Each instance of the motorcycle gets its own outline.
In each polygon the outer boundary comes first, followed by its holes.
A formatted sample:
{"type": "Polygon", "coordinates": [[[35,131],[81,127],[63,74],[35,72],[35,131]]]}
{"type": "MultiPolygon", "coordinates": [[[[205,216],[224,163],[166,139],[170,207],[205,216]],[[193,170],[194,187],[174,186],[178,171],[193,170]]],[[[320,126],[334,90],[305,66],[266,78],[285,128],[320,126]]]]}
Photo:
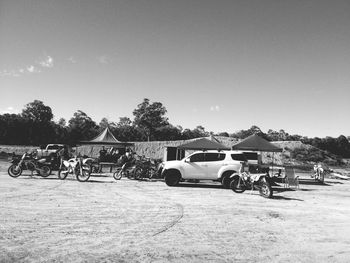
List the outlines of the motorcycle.
{"type": "Polygon", "coordinates": [[[161,172],[161,170],[159,173],[159,163],[154,160],[152,160],[148,158],[149,159],[144,159],[140,161],[134,171],[134,175],[135,179],[140,180],[146,179],[150,179],[158,177],[161,172]]]}
{"type": "Polygon", "coordinates": [[[68,160],[61,160],[61,164],[59,169],[58,174],[59,179],[64,180],[67,176],[69,174],[75,175],[78,181],[83,182],[87,181],[90,177],[91,173],[91,168],[89,164],[87,163],[90,161],[89,158],[84,159],[81,157],[74,157],[68,160]]]}
{"type": "Polygon", "coordinates": [[[31,176],[33,176],[36,171],[40,176],[45,177],[49,176],[51,173],[50,162],[47,161],[46,158],[36,158],[35,159],[34,154],[29,154],[26,152],[20,157],[13,155],[11,161],[12,165],[8,168],[8,174],[12,177],[16,178],[22,174],[23,170],[27,170],[31,171],[31,176]]]}
{"type": "Polygon", "coordinates": [[[253,189],[259,190],[260,195],[266,198],[271,198],[273,194],[269,178],[266,174],[251,174],[248,172],[244,170],[244,166],[242,163],[242,166],[239,172],[232,175],[231,176],[230,188],[236,193],[242,193],[246,190],[255,190],[253,189]]]}
{"type": "Polygon", "coordinates": [[[317,181],[321,183],[324,183],[324,175],[325,171],[322,166],[323,165],[318,164],[316,165],[314,165],[314,172],[315,172],[313,176],[310,177],[314,177],[315,181],[317,181]]]}
{"type": "Polygon", "coordinates": [[[120,180],[122,177],[126,177],[130,179],[136,179],[135,176],[135,172],[137,167],[138,167],[137,163],[131,164],[127,162],[128,163],[124,163],[120,168],[119,166],[113,174],[113,178],[116,180],[120,180]]]}

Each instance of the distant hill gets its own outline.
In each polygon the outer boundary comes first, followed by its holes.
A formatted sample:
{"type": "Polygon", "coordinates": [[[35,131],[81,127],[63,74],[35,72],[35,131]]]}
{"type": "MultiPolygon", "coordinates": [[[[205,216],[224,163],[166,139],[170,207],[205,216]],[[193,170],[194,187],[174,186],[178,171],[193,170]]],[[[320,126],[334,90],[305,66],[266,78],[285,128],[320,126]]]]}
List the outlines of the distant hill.
{"type": "MultiPolygon", "coordinates": [[[[272,143],[278,147],[283,149],[282,153],[262,153],[263,158],[263,163],[272,163],[280,165],[288,163],[288,164],[301,166],[302,165],[310,166],[318,162],[321,162],[327,165],[337,165],[341,161],[339,157],[335,155],[319,149],[311,145],[304,144],[300,141],[276,141],[272,143]]],[[[227,146],[231,146],[239,141],[232,138],[227,137],[223,137],[217,136],[218,141],[227,146]]]]}

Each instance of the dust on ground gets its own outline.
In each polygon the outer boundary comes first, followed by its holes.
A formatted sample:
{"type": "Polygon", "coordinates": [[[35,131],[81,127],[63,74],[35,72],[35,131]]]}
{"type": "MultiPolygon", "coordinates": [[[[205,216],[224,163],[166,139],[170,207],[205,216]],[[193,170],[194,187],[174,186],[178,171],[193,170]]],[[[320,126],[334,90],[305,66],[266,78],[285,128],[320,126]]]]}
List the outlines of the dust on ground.
{"type": "Polygon", "coordinates": [[[57,172],[47,178],[24,176],[12,178],[7,175],[8,163],[0,162],[0,262],[270,262],[348,262],[350,257],[350,182],[326,178],[324,186],[313,182],[306,174],[301,182],[300,189],[284,191],[280,188],[275,188],[273,199],[262,198],[256,191],[248,191],[238,195],[230,190],[222,189],[218,183],[182,184],[178,187],[167,187],[163,181],[137,181],[125,179],[116,182],[112,177],[91,177],[88,182],[81,183],[71,176],[62,181],[57,178],[57,172]]]}

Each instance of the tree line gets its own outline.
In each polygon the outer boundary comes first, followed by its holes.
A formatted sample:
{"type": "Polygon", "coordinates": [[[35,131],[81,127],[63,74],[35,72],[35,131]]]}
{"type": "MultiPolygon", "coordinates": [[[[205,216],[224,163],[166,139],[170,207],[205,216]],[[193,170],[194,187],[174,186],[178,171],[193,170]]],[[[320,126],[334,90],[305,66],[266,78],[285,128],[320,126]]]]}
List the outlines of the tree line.
{"type": "Polygon", "coordinates": [[[240,130],[234,133],[223,132],[216,134],[206,131],[204,127],[200,125],[193,129],[184,129],[180,126],[175,126],[171,124],[166,116],[167,111],[164,105],[159,102],[151,102],[146,97],[133,111],[133,121],[128,117],[120,117],[118,122],[111,121],[104,117],[98,124],[94,121],[83,111],[77,110],[68,121],[62,118],[57,121],[52,120],[54,116],[51,108],[39,100],[35,100],[27,104],[20,114],[4,114],[0,115],[0,144],[17,145],[38,145],[50,143],[63,143],[73,145],[83,140],[89,140],[98,135],[100,131],[108,126],[118,140],[123,141],[159,141],[184,140],[213,135],[243,139],[253,134],[257,134],[269,141],[300,141],[345,158],[350,158],[350,148],[349,137],[342,135],[337,138],[328,137],[324,138],[309,138],[305,136],[297,135],[290,135],[282,129],[278,131],[270,130],[266,133],[262,132],[260,128],[255,125],[246,130],[240,130]]]}

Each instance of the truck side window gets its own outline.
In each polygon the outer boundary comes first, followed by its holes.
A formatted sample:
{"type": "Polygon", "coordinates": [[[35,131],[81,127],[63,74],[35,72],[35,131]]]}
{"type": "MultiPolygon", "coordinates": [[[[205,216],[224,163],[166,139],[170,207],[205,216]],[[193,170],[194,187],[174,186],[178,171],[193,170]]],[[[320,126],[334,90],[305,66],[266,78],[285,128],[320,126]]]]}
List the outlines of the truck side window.
{"type": "Polygon", "coordinates": [[[231,154],[231,158],[234,160],[239,161],[247,161],[246,157],[242,154],[231,154]]]}
{"type": "Polygon", "coordinates": [[[225,154],[223,153],[206,153],[205,156],[205,161],[210,162],[216,161],[220,161],[225,159],[225,154]]]}
{"type": "Polygon", "coordinates": [[[204,153],[199,153],[192,155],[190,158],[190,162],[201,162],[205,161],[204,157],[204,153]]]}

